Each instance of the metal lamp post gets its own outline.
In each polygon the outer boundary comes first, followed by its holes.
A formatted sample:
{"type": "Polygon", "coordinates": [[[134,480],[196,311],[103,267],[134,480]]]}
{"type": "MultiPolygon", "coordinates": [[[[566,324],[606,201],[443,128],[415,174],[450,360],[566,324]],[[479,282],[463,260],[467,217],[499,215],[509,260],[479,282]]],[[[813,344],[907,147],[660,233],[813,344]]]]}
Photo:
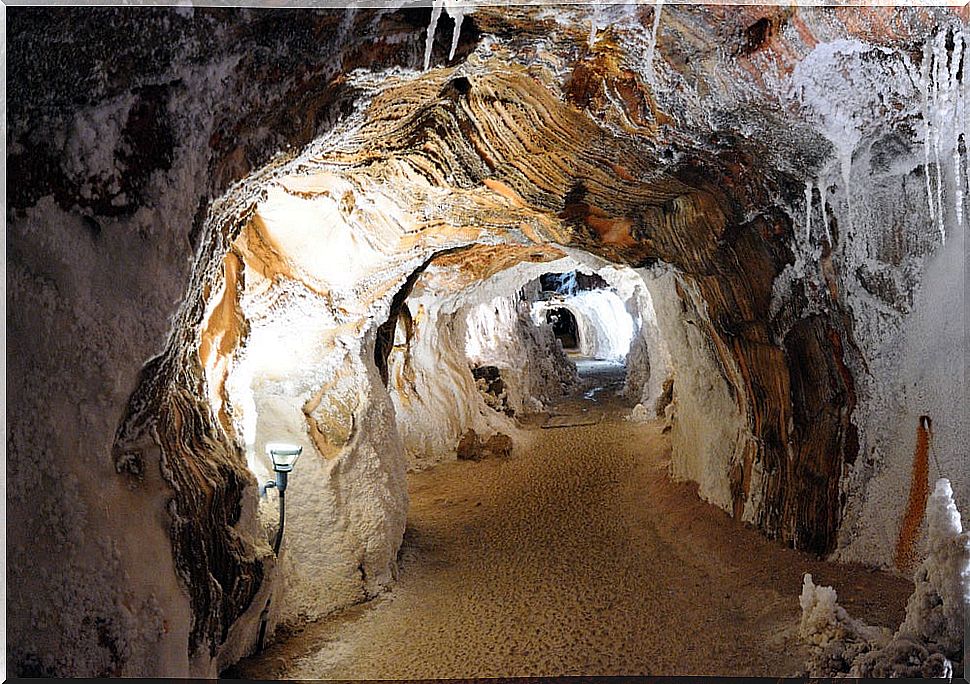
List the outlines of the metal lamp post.
{"type": "MultiPolygon", "coordinates": [[[[266,445],[266,450],[272,462],[276,480],[267,481],[261,488],[261,492],[264,496],[269,489],[274,488],[278,490],[279,508],[279,525],[273,547],[274,555],[278,557],[280,552],[285,523],[285,491],[287,487],[288,477],[302,452],[302,447],[297,445],[284,443],[270,443],[266,445]]],[[[260,626],[257,640],[256,653],[262,651],[264,642],[270,604],[269,597],[260,617],[260,626]]]]}
{"type": "Polygon", "coordinates": [[[280,521],[274,545],[274,555],[279,555],[285,523],[285,492],[287,485],[288,475],[293,469],[302,451],[302,447],[297,445],[280,443],[270,443],[266,445],[266,450],[272,461],[276,479],[266,482],[263,487],[263,495],[269,488],[276,488],[278,492],[280,521]]]}

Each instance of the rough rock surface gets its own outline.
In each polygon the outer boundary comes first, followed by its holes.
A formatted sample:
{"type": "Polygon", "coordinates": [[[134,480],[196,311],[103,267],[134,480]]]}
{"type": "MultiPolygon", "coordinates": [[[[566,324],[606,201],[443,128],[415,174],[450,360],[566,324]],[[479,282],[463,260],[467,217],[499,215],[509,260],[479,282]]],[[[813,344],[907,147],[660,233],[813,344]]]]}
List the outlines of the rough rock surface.
{"type": "MultiPolygon", "coordinates": [[[[388,320],[401,314],[415,271],[443,263],[463,296],[436,300],[449,316],[482,293],[471,282],[581,254],[643,268],[672,357],[674,473],[698,482],[701,495],[790,545],[888,565],[893,560],[920,416],[934,419],[933,476],[950,475],[958,503],[967,505],[965,391],[962,384],[964,241],[967,153],[966,10],[886,8],[670,7],[476,9],[463,23],[452,59],[445,38],[427,29],[430,11],[61,8],[8,10],[8,285],[9,404],[8,459],[9,571],[8,659],[15,674],[209,676],[251,648],[261,607],[289,581],[290,599],[273,601],[274,621],[318,615],[371,595],[391,582],[407,504],[407,444],[429,430],[399,431],[384,381],[388,320]],[[280,567],[269,558],[254,485],[267,469],[261,446],[273,436],[299,440],[308,451],[302,508],[280,567]],[[289,347],[285,324],[295,319],[308,325],[289,347]],[[318,546],[310,532],[328,530],[318,546]]],[[[466,427],[495,432],[480,403],[454,408],[476,393],[467,365],[445,372],[452,396],[422,396],[412,406],[441,408],[449,424],[431,440],[453,446],[466,427]]],[[[461,334],[422,359],[448,366],[460,358],[461,334]]],[[[412,390],[435,386],[433,367],[415,368],[412,390]]]]}
{"type": "Polygon", "coordinates": [[[205,223],[212,199],[286,147],[303,145],[350,110],[355,96],[342,86],[341,73],[358,65],[416,64],[423,25],[371,12],[265,12],[204,8],[63,8],[8,8],[8,277],[9,421],[7,460],[9,520],[8,580],[20,589],[8,597],[7,659],[11,673],[74,676],[214,675],[220,664],[238,658],[255,637],[255,615],[228,638],[234,622],[256,603],[258,615],[272,567],[255,525],[255,484],[235,442],[225,436],[205,401],[203,372],[195,354],[208,293],[218,291],[235,206],[230,198],[213,210],[221,219],[205,223]],[[376,42],[362,37],[371,28],[385,37],[376,42]],[[36,558],[49,559],[38,573],[36,558]]]}
{"type": "Polygon", "coordinates": [[[258,679],[399,678],[622,675],[771,676],[800,674],[804,652],[791,625],[797,621],[798,603],[793,599],[805,570],[837,582],[852,610],[875,624],[895,625],[902,616],[902,601],[913,586],[904,579],[850,565],[835,565],[773,543],[717,508],[696,498],[692,485],[671,481],[665,472],[670,449],[656,424],[634,425],[618,419],[594,426],[537,430],[539,438],[521,443],[515,458],[451,463],[410,475],[412,506],[402,557],[401,579],[389,593],[366,605],[350,609],[241,664],[234,676],[258,679]]]}
{"type": "Polygon", "coordinates": [[[512,439],[507,435],[498,434],[490,436],[487,440],[482,440],[474,430],[469,430],[462,437],[458,445],[457,454],[458,460],[480,461],[487,458],[506,457],[511,455],[513,447],[512,439]]]}

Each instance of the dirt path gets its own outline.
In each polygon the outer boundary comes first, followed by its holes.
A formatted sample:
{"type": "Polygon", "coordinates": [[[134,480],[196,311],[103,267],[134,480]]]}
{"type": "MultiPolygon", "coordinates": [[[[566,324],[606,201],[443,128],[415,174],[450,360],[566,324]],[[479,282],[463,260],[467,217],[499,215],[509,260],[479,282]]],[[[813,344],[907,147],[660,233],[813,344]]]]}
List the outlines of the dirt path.
{"type": "Polygon", "coordinates": [[[613,418],[592,426],[533,430],[532,441],[507,460],[450,463],[410,476],[412,505],[399,582],[384,596],[314,626],[239,666],[239,675],[252,678],[410,678],[633,674],[668,675],[792,675],[800,672],[805,655],[792,634],[799,612],[797,599],[804,571],[839,590],[840,601],[854,616],[895,628],[912,587],[908,582],[858,567],[830,564],[779,546],[697,498],[691,485],[672,483],[664,474],[670,447],[658,424],[636,424],[613,418]]]}

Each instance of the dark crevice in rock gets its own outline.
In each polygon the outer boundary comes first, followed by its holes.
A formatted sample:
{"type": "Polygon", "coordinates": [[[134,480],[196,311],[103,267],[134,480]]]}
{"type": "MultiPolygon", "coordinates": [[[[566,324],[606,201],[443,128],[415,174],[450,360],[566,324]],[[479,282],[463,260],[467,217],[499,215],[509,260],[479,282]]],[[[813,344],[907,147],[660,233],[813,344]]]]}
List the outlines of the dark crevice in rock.
{"type": "Polygon", "coordinates": [[[399,316],[406,305],[406,299],[411,293],[420,276],[435,259],[469,249],[465,246],[437,251],[429,257],[419,266],[409,274],[405,281],[395,294],[391,303],[388,319],[378,327],[375,342],[374,359],[385,387],[389,381],[388,372],[388,358],[394,346],[394,336],[399,316]]]}
{"type": "Polygon", "coordinates": [[[471,373],[476,382],[479,389],[488,406],[513,418],[516,412],[508,403],[508,397],[506,391],[506,384],[502,377],[501,369],[495,366],[486,365],[472,368],[471,373]]]}
{"type": "Polygon", "coordinates": [[[432,256],[423,262],[418,268],[411,272],[403,284],[398,290],[392,300],[388,319],[378,327],[375,341],[374,360],[384,385],[388,384],[389,379],[388,370],[388,359],[394,345],[394,336],[400,313],[405,306],[405,301],[410,294],[420,276],[430,264],[434,257],[432,256]]]}
{"type": "Polygon", "coordinates": [[[744,29],[744,39],[739,52],[742,55],[747,56],[763,48],[770,38],[772,27],[770,20],[766,17],[763,17],[744,29]]]}

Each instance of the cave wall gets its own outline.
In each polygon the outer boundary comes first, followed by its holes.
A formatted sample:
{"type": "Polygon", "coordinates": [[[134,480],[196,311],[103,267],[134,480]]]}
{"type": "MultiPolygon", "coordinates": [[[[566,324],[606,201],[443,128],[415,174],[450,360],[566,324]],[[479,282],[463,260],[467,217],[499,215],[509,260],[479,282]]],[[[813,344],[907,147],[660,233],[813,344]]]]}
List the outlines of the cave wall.
{"type": "MultiPolygon", "coordinates": [[[[670,358],[670,376],[674,382],[671,406],[666,411],[671,423],[671,475],[698,483],[698,496],[734,513],[736,493],[732,491],[731,475],[749,432],[746,418],[739,408],[734,381],[737,371],[733,369],[729,372],[720,366],[721,362],[707,332],[707,313],[697,295],[687,292],[677,283],[677,275],[671,271],[663,273],[643,273],[653,301],[659,329],[670,358]]],[[[757,505],[752,505],[748,513],[757,509],[757,505]]]]}
{"type": "Polygon", "coordinates": [[[535,253],[532,258],[517,263],[495,248],[482,245],[462,257],[462,261],[435,260],[417,284],[414,294],[407,300],[412,322],[409,343],[396,347],[391,357],[391,380],[389,387],[411,467],[424,468],[455,457],[460,438],[470,429],[485,439],[497,433],[519,438],[521,432],[510,415],[487,404],[472,374],[471,367],[491,364],[500,369],[507,394],[505,405],[515,415],[542,410],[542,401],[556,398],[576,382],[575,369],[558,348],[550,330],[535,326],[519,298],[520,291],[543,273],[569,271],[577,264],[557,250],[535,253]],[[481,264],[488,269],[480,273],[474,264],[481,264]]]}
{"type": "Polygon", "coordinates": [[[484,282],[468,291],[467,297],[456,298],[450,308],[462,301],[460,312],[465,339],[465,356],[473,366],[494,366],[500,370],[505,388],[505,405],[517,416],[540,412],[550,403],[575,387],[577,380],[575,368],[560,347],[550,326],[536,316],[533,302],[529,298],[529,289],[534,287],[535,278],[547,267],[547,272],[560,272],[576,264],[567,258],[541,267],[528,262],[517,265],[499,275],[493,283],[484,282]]]}
{"type": "Polygon", "coordinates": [[[640,282],[628,290],[624,281],[616,283],[621,296],[626,299],[628,312],[639,319],[639,325],[626,360],[627,374],[624,386],[624,394],[633,401],[643,405],[649,415],[655,415],[657,403],[672,372],[672,360],[651,292],[646,282],[653,279],[648,271],[641,269],[637,274],[640,282]]]}
{"type": "MultiPolygon", "coordinates": [[[[7,492],[9,581],[7,655],[11,674],[77,676],[214,675],[232,623],[263,596],[262,577],[273,567],[250,541],[237,541],[235,527],[254,529],[252,482],[242,457],[222,433],[205,402],[201,366],[193,360],[202,313],[197,292],[217,286],[222,276],[207,264],[220,238],[204,222],[210,200],[286,146],[304,144],[348,111],[355,97],[342,89],[338,77],[356,64],[414,64],[422,48],[418,26],[372,13],[143,8],[11,8],[6,12],[9,79],[7,168],[8,376],[7,492]],[[366,26],[386,35],[378,41],[361,41],[366,26]],[[186,326],[173,336],[173,323],[186,326]]],[[[251,643],[254,630],[251,622],[234,638],[251,643]]]]}
{"type": "MultiPolygon", "coordinates": [[[[677,267],[705,301],[710,334],[722,367],[739,369],[732,383],[755,438],[742,443],[745,451],[732,465],[734,508],[740,512],[749,501],[758,501],[757,521],[768,531],[798,545],[824,550],[832,546],[839,516],[838,504],[796,508],[800,493],[790,488],[807,488],[813,502],[828,496],[829,478],[802,479],[788,468],[789,417],[789,369],[784,350],[771,340],[766,321],[774,279],[790,256],[781,238],[791,227],[782,214],[739,223],[734,203],[708,181],[696,178],[696,159],[689,165],[674,165],[658,176],[655,158],[627,137],[608,135],[583,114],[556,99],[553,83],[542,84],[540,70],[502,67],[491,57],[468,61],[458,76],[441,70],[426,77],[423,88],[390,87],[375,96],[364,127],[354,133],[353,146],[342,149],[333,162],[358,167],[363,174],[375,173],[360,164],[377,158],[422,169],[437,186],[454,187],[460,195],[483,185],[498,197],[540,213],[547,221],[524,233],[537,232],[539,239],[574,245],[610,260],[635,264],[660,259],[677,267]],[[522,144],[519,130],[527,128],[556,141],[557,157],[522,144]],[[403,125],[395,120],[393,136],[386,131],[390,102],[399,107],[410,99],[411,114],[403,125]],[[747,489],[756,463],[766,463],[759,493],[747,489]],[[438,159],[430,168],[410,145],[430,145],[438,159]],[[604,153],[619,161],[606,168],[597,161],[604,153]],[[491,122],[488,128],[472,128],[472,120],[491,122]],[[516,93],[516,107],[505,108],[510,93],[516,93]],[[567,140],[561,130],[576,130],[567,140]],[[651,181],[638,183],[627,179],[640,177],[651,181]]],[[[815,471],[839,471],[844,435],[841,424],[832,424],[811,451],[822,458],[815,471]]],[[[811,369],[828,362],[823,359],[795,368],[812,385],[851,382],[846,376],[813,377],[811,369]]],[[[829,350],[816,346],[805,353],[825,356],[829,350]]]]}
{"type": "MultiPolygon", "coordinates": [[[[906,497],[926,486],[911,479],[918,416],[934,414],[947,422],[964,420],[958,389],[943,377],[960,378],[964,354],[957,335],[964,296],[958,269],[950,268],[951,320],[934,313],[943,295],[929,278],[962,235],[962,198],[967,196],[966,115],[966,8],[955,11],[845,8],[829,11],[759,7],[709,10],[720,23],[708,26],[697,8],[664,8],[658,33],[624,34],[623,22],[645,28],[654,16],[641,12],[636,19],[594,17],[589,59],[572,68],[565,93],[614,130],[638,126],[644,137],[674,120],[698,146],[687,150],[671,138],[666,155],[691,157],[742,208],[701,270],[673,259],[687,289],[696,286],[702,294],[719,367],[740,372],[731,382],[748,426],[741,434],[748,445],[732,466],[733,511],[795,545],[898,569],[891,557],[902,536],[906,497]],[[736,171],[758,167],[760,180],[746,183],[736,171]],[[625,59],[610,52],[612,41],[629,51],[625,59]],[[650,84],[648,99],[638,77],[650,84]]],[[[966,468],[967,441],[945,426],[935,444],[934,474],[966,468]]],[[[956,485],[956,498],[966,500],[968,484],[956,485]]]]}
{"type": "Polygon", "coordinates": [[[851,315],[841,327],[851,331],[852,346],[844,351],[845,366],[856,380],[852,422],[858,429],[859,459],[847,469],[838,494],[846,501],[837,557],[878,563],[905,573],[913,568],[896,557],[902,545],[918,549],[925,534],[924,509],[929,483],[940,477],[952,478],[958,504],[970,501],[970,483],[954,474],[966,469],[968,446],[962,381],[965,371],[965,277],[959,262],[965,262],[964,236],[968,169],[966,152],[968,83],[964,74],[969,36],[965,22],[955,25],[942,24],[911,51],[878,51],[865,42],[849,40],[825,49],[817,48],[792,72],[799,96],[834,149],[834,156],[806,185],[796,258],[775,288],[780,292],[794,274],[806,280],[805,290],[794,285],[786,296],[775,296],[778,304],[800,297],[819,308],[820,292],[842,300],[851,315]],[[915,475],[918,427],[923,415],[933,422],[926,479],[915,475]],[[805,259],[821,260],[820,274],[802,266],[805,259]],[[917,502],[915,530],[907,508],[911,499],[917,502]]]}
{"type": "Polygon", "coordinates": [[[538,320],[545,320],[546,312],[559,308],[565,309],[571,313],[576,321],[578,341],[578,353],[587,357],[620,363],[625,360],[636,332],[635,317],[640,313],[627,311],[626,303],[613,291],[603,290],[580,291],[562,298],[543,302],[533,309],[533,316],[538,320]]]}
{"type": "MultiPolygon", "coordinates": [[[[483,8],[475,12],[451,66],[419,74],[385,68],[420,65],[427,14],[410,12],[64,8],[8,10],[8,216],[8,514],[8,584],[8,659],[15,674],[211,675],[251,646],[260,609],[279,578],[262,535],[255,489],[259,442],[248,445],[229,409],[210,404],[212,384],[232,383],[233,354],[249,333],[236,307],[226,256],[278,175],[329,170],[351,187],[347,204],[327,183],[281,189],[293,195],[327,195],[353,226],[356,207],[370,208],[367,235],[395,258],[355,316],[379,324],[403,280],[435,252],[479,241],[507,241],[531,250],[566,244],[636,267],[665,261],[679,275],[657,306],[675,306],[670,323],[695,322],[683,343],[724,385],[679,391],[684,476],[701,480],[710,498],[790,544],[885,564],[913,457],[905,426],[924,411],[940,420],[934,453],[966,508],[965,397],[955,390],[962,328],[949,313],[958,309],[962,224],[955,197],[967,197],[966,144],[944,122],[965,122],[966,76],[961,80],[942,28],[961,20],[943,9],[665,8],[658,33],[650,31],[657,8],[632,6],[608,26],[573,7],[541,17],[483,8]],[[815,78],[832,58],[849,60],[848,72],[900,84],[906,56],[916,66],[945,63],[950,105],[920,114],[922,86],[887,93],[866,79],[833,83],[815,78]],[[726,435],[738,415],[738,448],[706,458],[685,430],[716,406],[726,435]],[[868,91],[904,106],[891,116],[864,97],[866,118],[840,130],[846,114],[819,95],[831,91],[852,106],[868,91]],[[355,122],[296,155],[345,115],[355,122]],[[942,141],[924,158],[927,131],[942,141]],[[371,76],[346,77],[357,66],[368,66],[371,76]],[[479,46],[479,31],[501,37],[479,46]],[[861,50],[847,38],[878,46],[861,50]]],[[[322,587],[293,590],[292,612],[321,612],[375,589],[389,577],[401,519],[360,502],[369,512],[358,523],[383,543],[373,557],[358,557],[360,535],[339,567],[349,591],[328,599],[322,587]]],[[[391,463],[381,462],[372,444],[343,450],[347,479],[335,477],[333,462],[311,460],[295,493],[310,499],[314,481],[352,483],[378,463],[388,484],[403,474],[403,449],[391,436],[391,463]]],[[[367,327],[358,330],[353,373],[370,394],[358,417],[387,422],[391,405],[375,378],[367,327]]],[[[305,525],[306,535],[335,510],[323,495],[305,525]]],[[[313,433],[305,412],[292,405],[292,433],[313,433]]],[[[434,65],[444,62],[444,36],[431,45],[434,65]]],[[[400,495],[380,504],[400,513],[400,495]]]]}
{"type": "Polygon", "coordinates": [[[880,336],[872,347],[870,381],[863,389],[868,398],[858,418],[863,439],[872,454],[845,485],[849,497],[837,558],[848,560],[878,560],[904,571],[913,569],[913,563],[900,563],[895,551],[907,544],[917,555],[927,526],[921,508],[915,530],[901,524],[905,502],[915,495],[917,501],[939,477],[950,479],[959,506],[970,500],[970,485],[964,475],[970,446],[966,386],[967,351],[966,324],[966,268],[965,224],[951,219],[945,247],[927,257],[922,282],[912,296],[912,306],[895,334],[880,336]],[[925,480],[912,476],[918,454],[919,426],[924,415],[932,421],[927,442],[928,449],[925,480]],[[887,508],[897,515],[884,515],[887,508]]]}
{"type": "Polygon", "coordinates": [[[454,457],[460,436],[470,428],[482,435],[498,433],[509,434],[515,430],[514,425],[507,416],[488,407],[478,390],[464,350],[465,336],[460,314],[443,312],[441,297],[413,297],[408,304],[414,317],[413,335],[407,345],[394,350],[389,361],[391,379],[389,387],[410,467],[421,469],[454,457]]]}
{"type": "MultiPolygon", "coordinates": [[[[285,264],[257,248],[258,237],[249,229],[237,243],[246,283],[240,297],[240,312],[246,322],[247,336],[228,361],[226,402],[229,406],[230,430],[244,452],[247,469],[260,483],[274,478],[265,450],[267,442],[282,441],[299,444],[304,450],[287,490],[288,505],[282,555],[283,580],[267,582],[274,590],[269,614],[271,627],[317,619],[340,607],[357,603],[375,594],[390,582],[405,521],[408,494],[403,480],[405,460],[392,409],[374,360],[376,331],[365,312],[354,320],[336,324],[328,300],[296,277],[285,264]]],[[[278,524],[277,495],[272,491],[258,503],[260,526],[247,532],[259,540],[272,538],[278,524]]],[[[243,498],[256,498],[248,491],[243,498]]],[[[374,304],[387,307],[386,300],[374,304]]]]}

